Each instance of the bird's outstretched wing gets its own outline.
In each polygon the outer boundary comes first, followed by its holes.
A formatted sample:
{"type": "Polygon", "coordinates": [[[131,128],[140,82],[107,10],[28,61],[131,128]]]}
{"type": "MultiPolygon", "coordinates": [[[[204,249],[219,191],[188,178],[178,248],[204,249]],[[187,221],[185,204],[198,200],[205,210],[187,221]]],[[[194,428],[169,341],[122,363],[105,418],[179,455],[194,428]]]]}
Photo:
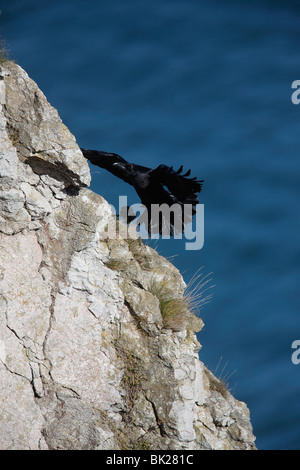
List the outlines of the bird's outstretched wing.
{"type": "Polygon", "coordinates": [[[196,206],[199,202],[197,194],[201,191],[203,180],[199,180],[195,177],[189,178],[191,172],[189,169],[186,173],[182,174],[183,167],[182,166],[176,171],[172,168],[165,165],[161,165],[150,172],[150,182],[147,193],[151,192],[153,198],[153,202],[161,204],[165,203],[171,207],[180,206],[181,210],[168,214],[165,220],[163,214],[156,222],[151,216],[151,232],[163,234],[164,230],[173,235],[175,233],[180,234],[184,232],[187,224],[192,222],[193,216],[197,211],[196,206]]]}
{"type": "Polygon", "coordinates": [[[199,180],[195,177],[189,178],[191,171],[192,170],[188,170],[185,174],[182,174],[183,167],[182,166],[176,171],[174,171],[173,167],[169,167],[165,165],[159,165],[156,169],[151,171],[150,177],[151,181],[166,186],[172,196],[173,201],[182,204],[192,204],[194,207],[199,201],[197,195],[201,190],[202,186],[203,180],[199,180]]]}
{"type": "Polygon", "coordinates": [[[80,148],[85,158],[87,158],[91,163],[109,171],[111,173],[120,178],[124,181],[128,183],[129,167],[130,169],[131,164],[129,163],[123,158],[117,154],[101,151],[95,150],[91,150],[80,148]]]}

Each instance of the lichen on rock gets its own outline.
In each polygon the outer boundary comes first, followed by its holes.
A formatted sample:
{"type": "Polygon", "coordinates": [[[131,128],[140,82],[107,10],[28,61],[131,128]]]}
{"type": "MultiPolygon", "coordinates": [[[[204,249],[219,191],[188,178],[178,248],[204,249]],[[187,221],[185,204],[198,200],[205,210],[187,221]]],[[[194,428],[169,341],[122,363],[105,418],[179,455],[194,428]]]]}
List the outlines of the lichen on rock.
{"type": "Polygon", "coordinates": [[[87,188],[90,181],[89,166],[81,153],[76,141],[38,87],[18,65],[7,62],[0,64],[0,393],[1,406],[0,427],[0,449],[99,449],[195,449],[254,449],[254,437],[247,407],[232,396],[206,368],[198,357],[199,345],[195,333],[203,324],[199,318],[185,312],[184,321],[165,321],[162,309],[162,302],[152,285],[172,285],[173,301],[180,305],[184,294],[185,284],[178,270],[167,260],[135,238],[104,239],[101,235],[113,216],[108,202],[87,188]]]}

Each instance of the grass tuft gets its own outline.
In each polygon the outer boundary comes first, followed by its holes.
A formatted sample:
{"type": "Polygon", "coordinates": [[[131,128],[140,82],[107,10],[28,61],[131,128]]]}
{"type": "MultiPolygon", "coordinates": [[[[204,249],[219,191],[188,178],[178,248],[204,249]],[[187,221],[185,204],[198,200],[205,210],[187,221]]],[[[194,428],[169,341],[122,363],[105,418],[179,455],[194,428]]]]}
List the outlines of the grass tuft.
{"type": "Polygon", "coordinates": [[[6,62],[11,61],[10,52],[5,41],[5,40],[0,37],[0,65],[5,63],[6,62]]]}
{"type": "Polygon", "coordinates": [[[204,276],[201,272],[202,268],[197,271],[190,281],[182,297],[178,297],[175,295],[173,290],[166,280],[160,281],[160,282],[153,280],[148,289],[151,293],[157,297],[159,301],[160,310],[163,320],[163,324],[165,328],[170,329],[177,332],[187,328],[192,318],[198,317],[199,309],[212,298],[211,294],[203,295],[214,286],[209,285],[211,281],[210,274],[204,276]]]}
{"type": "Polygon", "coordinates": [[[211,285],[212,277],[211,279],[212,272],[205,275],[202,273],[203,267],[200,267],[193,276],[188,283],[184,293],[184,299],[189,310],[191,312],[196,316],[201,308],[211,300],[213,295],[208,292],[215,286],[211,285]]]}
{"type": "MultiPolygon", "coordinates": [[[[213,373],[216,377],[218,382],[219,382],[219,387],[221,387],[231,393],[233,389],[230,386],[230,380],[233,375],[237,372],[237,369],[234,370],[230,372],[226,372],[225,369],[226,369],[228,365],[228,361],[224,364],[221,371],[219,369],[220,365],[221,367],[222,358],[223,357],[221,357],[213,373]]],[[[221,390],[216,390],[219,391],[221,390]]]]}
{"type": "Polygon", "coordinates": [[[156,296],[159,302],[160,311],[162,316],[164,328],[171,329],[174,331],[180,331],[186,328],[187,321],[190,313],[185,302],[184,298],[179,298],[175,297],[173,292],[168,285],[167,281],[164,280],[160,282],[152,281],[152,282],[148,289],[152,294],[156,296]]]}

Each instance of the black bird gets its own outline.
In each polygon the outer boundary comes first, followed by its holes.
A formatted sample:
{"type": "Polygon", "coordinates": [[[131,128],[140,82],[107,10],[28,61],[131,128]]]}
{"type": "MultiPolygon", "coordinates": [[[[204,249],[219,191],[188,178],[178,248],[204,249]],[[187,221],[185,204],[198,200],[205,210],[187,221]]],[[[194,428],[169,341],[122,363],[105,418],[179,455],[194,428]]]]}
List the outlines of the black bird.
{"type": "Polygon", "coordinates": [[[196,212],[196,206],[198,203],[197,193],[201,191],[203,180],[199,180],[195,177],[189,178],[191,170],[182,175],[183,165],[176,171],[171,167],[161,164],[155,169],[150,168],[127,162],[124,158],[114,153],[110,153],[96,150],[89,150],[80,148],[83,154],[91,163],[107,170],[127,183],[133,186],[141,200],[141,202],[147,209],[147,229],[149,234],[156,233],[164,234],[164,230],[171,235],[178,232],[184,233],[185,225],[191,221],[193,216],[196,212]],[[170,217],[164,217],[162,212],[158,221],[151,218],[151,204],[161,205],[166,204],[170,207],[174,204],[178,204],[181,209],[180,213],[176,211],[176,216],[170,211],[170,217]],[[180,221],[176,223],[176,217],[180,218],[180,221]]]}

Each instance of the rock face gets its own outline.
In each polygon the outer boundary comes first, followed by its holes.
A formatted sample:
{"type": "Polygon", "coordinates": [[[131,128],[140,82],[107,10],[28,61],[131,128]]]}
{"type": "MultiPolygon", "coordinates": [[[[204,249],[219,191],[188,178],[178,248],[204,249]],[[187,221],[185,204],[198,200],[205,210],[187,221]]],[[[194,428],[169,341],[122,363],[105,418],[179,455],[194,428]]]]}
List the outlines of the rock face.
{"type": "Polygon", "coordinates": [[[184,303],[184,283],[179,272],[172,264],[134,237],[126,238],[118,235],[110,240],[103,235],[109,223],[114,221],[109,204],[100,196],[87,189],[90,179],[89,167],[73,137],[37,86],[19,66],[7,61],[0,68],[0,392],[0,449],[15,449],[254,449],[254,438],[246,405],[234,399],[222,384],[198,359],[199,344],[194,333],[202,328],[202,321],[189,313],[184,303]],[[180,311],[169,309],[167,322],[163,307],[169,301],[169,306],[180,305],[180,311]],[[173,298],[163,302],[164,289],[172,287],[173,298]]]}

